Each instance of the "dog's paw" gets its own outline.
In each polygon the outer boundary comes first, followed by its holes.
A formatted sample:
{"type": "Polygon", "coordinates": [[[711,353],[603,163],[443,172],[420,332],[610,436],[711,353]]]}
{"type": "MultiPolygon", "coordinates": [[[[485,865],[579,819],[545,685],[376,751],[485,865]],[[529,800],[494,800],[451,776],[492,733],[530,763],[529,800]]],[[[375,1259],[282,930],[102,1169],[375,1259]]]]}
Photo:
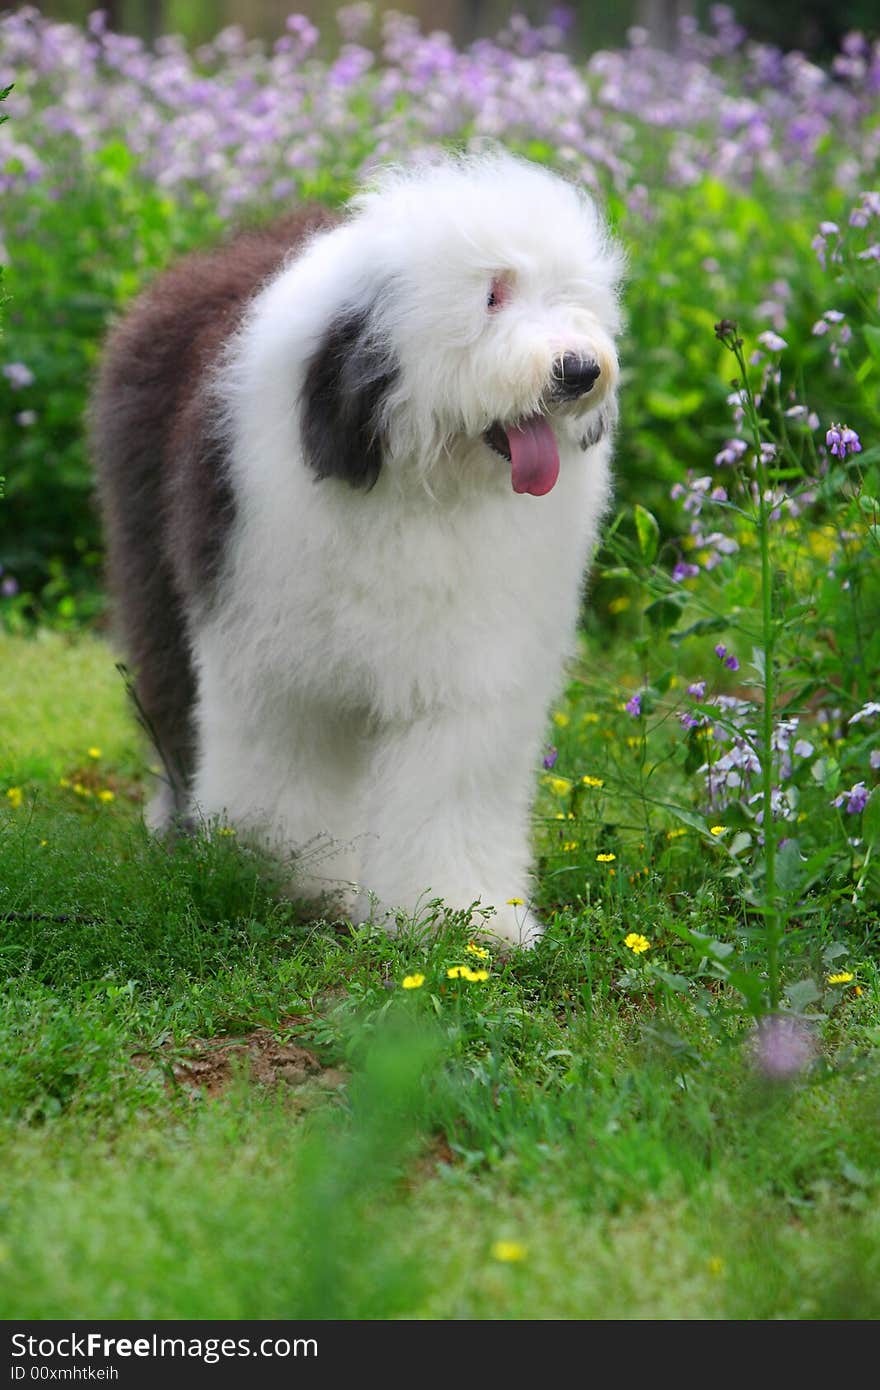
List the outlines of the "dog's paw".
{"type": "Polygon", "coordinates": [[[482,930],[482,934],[494,939],[504,948],[532,949],[544,934],[544,926],[522,900],[512,899],[501,907],[496,909],[494,914],[486,923],[482,930]]]}

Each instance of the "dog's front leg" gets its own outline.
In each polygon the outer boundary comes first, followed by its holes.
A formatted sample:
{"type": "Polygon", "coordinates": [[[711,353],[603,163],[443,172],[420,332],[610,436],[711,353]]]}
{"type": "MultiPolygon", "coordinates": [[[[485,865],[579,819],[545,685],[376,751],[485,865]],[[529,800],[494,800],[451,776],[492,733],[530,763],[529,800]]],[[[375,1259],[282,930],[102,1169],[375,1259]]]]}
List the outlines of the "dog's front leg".
{"type": "Polygon", "coordinates": [[[499,703],[479,709],[434,711],[409,723],[382,731],[369,774],[369,826],[362,869],[363,907],[392,930],[396,910],[414,916],[429,900],[440,898],[452,909],[466,909],[475,903],[495,909],[487,929],[511,944],[531,945],[543,930],[530,911],[530,809],[534,786],[534,772],[543,728],[544,710],[528,712],[499,703]]]}

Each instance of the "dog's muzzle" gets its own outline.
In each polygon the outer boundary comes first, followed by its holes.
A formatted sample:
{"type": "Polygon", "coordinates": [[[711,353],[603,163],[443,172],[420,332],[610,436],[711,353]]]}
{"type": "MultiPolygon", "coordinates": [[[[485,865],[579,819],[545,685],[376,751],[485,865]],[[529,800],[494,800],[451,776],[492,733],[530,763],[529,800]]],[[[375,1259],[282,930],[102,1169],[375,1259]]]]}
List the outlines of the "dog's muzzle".
{"type": "Polygon", "coordinates": [[[569,401],[577,399],[591,391],[600,375],[600,367],[596,361],[590,358],[584,358],[575,353],[565,353],[562,357],[553,361],[551,394],[553,399],[560,401],[569,401]]]}

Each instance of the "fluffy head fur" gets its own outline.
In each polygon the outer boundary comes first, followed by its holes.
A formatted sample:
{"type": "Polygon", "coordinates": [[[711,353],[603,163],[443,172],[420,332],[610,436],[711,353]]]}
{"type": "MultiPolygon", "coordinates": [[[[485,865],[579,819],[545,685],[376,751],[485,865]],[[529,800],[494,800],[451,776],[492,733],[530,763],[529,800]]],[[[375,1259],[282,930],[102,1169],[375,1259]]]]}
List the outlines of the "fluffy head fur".
{"type": "Polygon", "coordinates": [[[315,213],[183,263],[156,283],[111,337],[94,409],[96,449],[109,535],[111,571],[142,701],[171,767],[171,781],[150,811],[155,825],[177,813],[228,818],[293,857],[296,891],[359,890],[359,912],[413,912],[425,898],[494,907],[493,929],[510,941],[533,939],[540,928],[515,899],[528,899],[530,800],[546,716],[574,637],[582,578],[606,501],[617,370],[619,256],[590,200],[553,174],[506,155],[495,154],[382,173],[335,224],[315,213]]]}

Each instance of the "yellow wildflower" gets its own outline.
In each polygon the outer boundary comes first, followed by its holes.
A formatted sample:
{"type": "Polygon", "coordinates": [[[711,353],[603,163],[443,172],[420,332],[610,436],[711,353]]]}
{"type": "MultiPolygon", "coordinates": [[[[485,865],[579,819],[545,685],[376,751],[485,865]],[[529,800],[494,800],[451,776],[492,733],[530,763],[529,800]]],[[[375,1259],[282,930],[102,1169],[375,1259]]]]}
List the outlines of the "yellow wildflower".
{"type": "Polygon", "coordinates": [[[588,775],[584,775],[581,780],[582,784],[591,788],[601,788],[605,785],[603,779],[598,778],[588,775]]]}
{"type": "Polygon", "coordinates": [[[847,971],[843,971],[827,976],[828,983],[833,985],[850,983],[854,977],[852,973],[847,971]]]}
{"type": "Polygon", "coordinates": [[[517,897],[512,897],[507,900],[506,899],[507,905],[519,906],[524,904],[524,899],[517,897]]]}
{"type": "Polygon", "coordinates": [[[722,824],[718,824],[710,827],[710,834],[716,837],[722,835],[726,831],[726,827],[722,824]]]}
{"type": "Polygon", "coordinates": [[[491,1248],[492,1257],[499,1262],[508,1263],[521,1262],[526,1259],[528,1251],[526,1246],[520,1242],[504,1240],[494,1242],[491,1248]]]}
{"type": "Polygon", "coordinates": [[[470,953],[481,959],[487,959],[490,953],[487,949],[480,946],[475,941],[470,941],[467,945],[466,950],[470,953]]]}
{"type": "Polygon", "coordinates": [[[569,793],[572,788],[572,784],[569,779],[560,777],[550,777],[546,779],[546,784],[555,795],[563,796],[569,793]]]}
{"type": "Polygon", "coordinates": [[[721,1275],[724,1269],[724,1262],[722,1258],[718,1256],[712,1256],[708,1261],[708,1267],[710,1274],[717,1277],[721,1275]]]}
{"type": "Polygon", "coordinates": [[[234,827],[223,826],[217,830],[218,835],[226,837],[232,837],[236,835],[236,831],[234,827]]]}
{"type": "Polygon", "coordinates": [[[17,786],[11,786],[6,792],[6,797],[10,804],[11,808],[16,809],[21,806],[23,797],[22,789],[17,786]]]}
{"type": "Polygon", "coordinates": [[[581,721],[583,725],[592,724],[598,724],[600,716],[594,712],[587,712],[582,717],[581,721]]]}
{"type": "Polygon", "coordinates": [[[88,757],[95,760],[100,759],[102,752],[101,747],[93,746],[87,750],[88,757]]]}
{"type": "Polygon", "coordinates": [[[632,932],[627,935],[624,940],[624,945],[634,953],[638,955],[650,949],[651,943],[642,935],[632,932]]]}
{"type": "Polygon", "coordinates": [[[115,793],[109,789],[102,789],[97,792],[97,799],[104,803],[109,803],[115,800],[115,793]]]}
{"type": "Polygon", "coordinates": [[[685,835],[687,832],[686,828],[682,827],[677,827],[666,832],[666,838],[671,841],[685,835]]]}
{"type": "Polygon", "coordinates": [[[564,843],[563,842],[562,850],[567,853],[575,851],[578,846],[576,841],[569,841],[564,843]]]}
{"type": "Polygon", "coordinates": [[[473,970],[467,965],[450,966],[447,970],[447,977],[453,979],[463,978],[471,982],[481,982],[489,979],[489,972],[484,969],[473,970]]]}
{"type": "Polygon", "coordinates": [[[625,611],[630,608],[632,601],[629,596],[621,595],[611,600],[608,605],[608,612],[612,615],[616,615],[625,611]]]}
{"type": "Polygon", "coordinates": [[[419,973],[415,973],[410,975],[405,976],[402,981],[402,987],[405,989],[418,989],[424,984],[425,980],[424,974],[419,973]]]}
{"type": "Polygon", "coordinates": [[[81,797],[86,798],[90,797],[92,793],[90,789],[79,782],[73,784],[73,790],[75,794],[81,797]]]}
{"type": "Polygon", "coordinates": [[[603,863],[613,863],[616,859],[616,855],[613,853],[601,853],[596,855],[596,862],[603,863]]]}
{"type": "Polygon", "coordinates": [[[570,722],[570,718],[569,714],[563,711],[555,711],[553,714],[553,721],[555,725],[561,728],[564,728],[568,726],[570,722]]]}

